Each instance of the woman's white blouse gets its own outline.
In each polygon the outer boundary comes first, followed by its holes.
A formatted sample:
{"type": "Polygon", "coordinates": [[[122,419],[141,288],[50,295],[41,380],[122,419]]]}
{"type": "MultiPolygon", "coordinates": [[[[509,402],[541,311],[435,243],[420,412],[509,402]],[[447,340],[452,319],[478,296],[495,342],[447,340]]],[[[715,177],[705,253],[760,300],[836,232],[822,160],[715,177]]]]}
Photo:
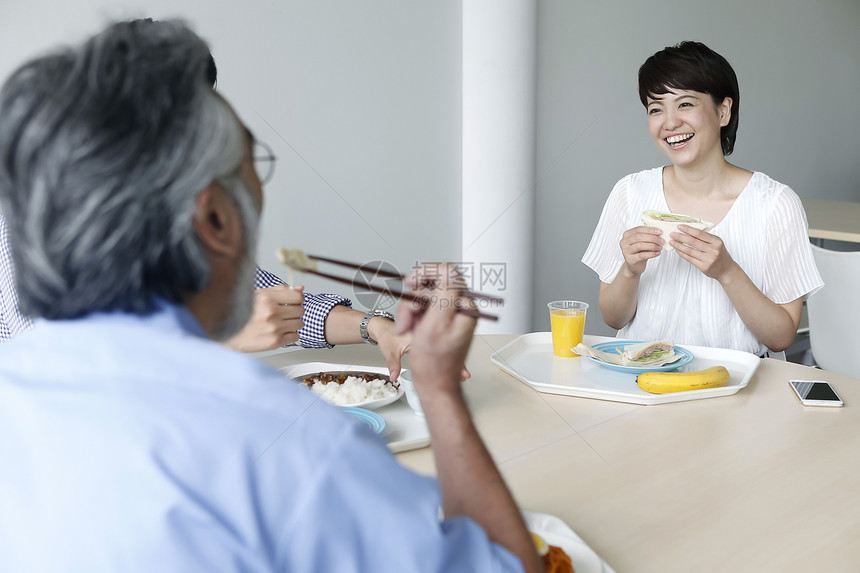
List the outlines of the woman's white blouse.
{"type": "MultiPolygon", "coordinates": [[[[811,295],[824,285],[814,261],[808,237],[808,224],[800,199],[790,188],[756,171],[723,220],[708,232],[721,237],[728,252],[758,288],[772,301],[782,304],[811,295]]],[[[619,337],[643,340],[671,338],[675,343],[735,349],[761,354],[768,350],[743,323],[720,284],[707,276],[672,249],[649,261],[640,279],[638,304],[634,319],[618,332],[619,337]]],[[[625,230],[641,225],[642,211],[650,209],[669,212],[662,187],[662,167],[625,176],[615,185],[606,203],[591,241],[581,261],[595,271],[603,283],[612,283],[624,262],[619,242],[625,230]]]]}

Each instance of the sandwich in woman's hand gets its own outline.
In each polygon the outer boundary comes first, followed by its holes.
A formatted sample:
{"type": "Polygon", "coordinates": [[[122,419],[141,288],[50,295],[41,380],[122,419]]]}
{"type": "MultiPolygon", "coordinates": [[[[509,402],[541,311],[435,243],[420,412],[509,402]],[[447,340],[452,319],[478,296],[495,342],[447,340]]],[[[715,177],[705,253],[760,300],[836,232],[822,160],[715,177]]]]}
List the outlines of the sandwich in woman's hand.
{"type": "Polygon", "coordinates": [[[663,237],[666,242],[664,245],[664,250],[675,250],[669,243],[670,238],[668,234],[678,231],[677,227],[681,224],[687,225],[700,230],[706,231],[712,228],[714,224],[701,219],[681,214],[669,213],[651,210],[645,210],[642,215],[642,221],[644,225],[659,228],[663,231],[663,237]]]}

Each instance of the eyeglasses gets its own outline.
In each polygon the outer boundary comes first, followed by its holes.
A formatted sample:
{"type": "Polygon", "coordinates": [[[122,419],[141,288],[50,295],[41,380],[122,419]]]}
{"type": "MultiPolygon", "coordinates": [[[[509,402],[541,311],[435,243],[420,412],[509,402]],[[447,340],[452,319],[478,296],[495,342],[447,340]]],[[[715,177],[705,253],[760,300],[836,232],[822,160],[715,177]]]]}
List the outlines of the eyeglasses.
{"type": "Polygon", "coordinates": [[[277,158],[270,147],[262,141],[255,140],[253,144],[253,159],[255,168],[258,176],[262,184],[268,183],[271,179],[274,173],[275,165],[277,158]]]}

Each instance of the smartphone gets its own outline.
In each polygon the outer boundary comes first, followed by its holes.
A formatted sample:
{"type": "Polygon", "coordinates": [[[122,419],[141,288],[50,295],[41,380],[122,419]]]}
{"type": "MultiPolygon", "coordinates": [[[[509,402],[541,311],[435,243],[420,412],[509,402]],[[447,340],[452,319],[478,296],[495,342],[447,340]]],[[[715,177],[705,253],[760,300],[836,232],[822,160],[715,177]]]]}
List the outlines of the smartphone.
{"type": "Polygon", "coordinates": [[[836,407],[843,406],[843,402],[828,383],[824,381],[812,380],[790,380],[789,383],[804,406],[832,406],[836,407]]]}

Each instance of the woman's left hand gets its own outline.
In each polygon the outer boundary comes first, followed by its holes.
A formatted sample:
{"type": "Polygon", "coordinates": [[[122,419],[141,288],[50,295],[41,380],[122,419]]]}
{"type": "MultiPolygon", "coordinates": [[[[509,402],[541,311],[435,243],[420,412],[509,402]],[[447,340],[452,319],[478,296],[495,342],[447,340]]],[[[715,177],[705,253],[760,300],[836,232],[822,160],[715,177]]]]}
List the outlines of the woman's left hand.
{"type": "Polygon", "coordinates": [[[707,276],[719,281],[729,273],[736,264],[726,249],[721,238],[707,232],[685,225],[679,225],[678,231],[670,234],[671,244],[683,259],[688,261],[699,269],[707,276]]]}

